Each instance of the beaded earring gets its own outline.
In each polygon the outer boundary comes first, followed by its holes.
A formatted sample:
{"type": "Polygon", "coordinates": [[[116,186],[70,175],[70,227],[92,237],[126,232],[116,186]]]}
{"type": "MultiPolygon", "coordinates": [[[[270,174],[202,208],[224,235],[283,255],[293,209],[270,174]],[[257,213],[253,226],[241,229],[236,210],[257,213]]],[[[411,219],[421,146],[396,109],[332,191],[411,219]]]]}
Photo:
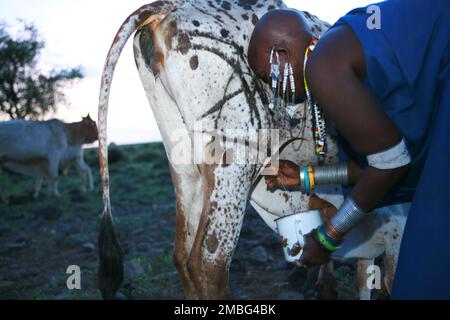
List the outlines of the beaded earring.
{"type": "Polygon", "coordinates": [[[270,74],[272,89],[272,95],[271,100],[269,104],[269,107],[272,111],[277,103],[280,96],[279,90],[281,85],[281,91],[282,99],[285,103],[286,111],[291,118],[294,118],[298,110],[298,105],[295,105],[295,94],[296,90],[295,83],[294,71],[292,65],[289,60],[289,56],[287,54],[287,62],[284,63],[283,79],[281,79],[281,60],[278,52],[276,46],[273,46],[271,52],[269,59],[270,69],[270,74]],[[291,91],[291,99],[289,99],[288,92],[288,87],[291,91]]]}
{"type": "Polygon", "coordinates": [[[277,102],[278,96],[278,89],[281,78],[280,69],[280,58],[278,53],[276,50],[275,46],[274,46],[271,51],[269,62],[270,66],[270,75],[272,86],[272,95],[271,100],[269,104],[269,109],[273,110],[277,102]]]}
{"type": "MultiPolygon", "coordinates": [[[[291,93],[291,97],[290,104],[288,100],[288,102],[286,106],[286,110],[290,117],[293,119],[298,111],[299,107],[299,105],[295,103],[295,96],[296,90],[294,73],[293,69],[292,64],[288,63],[286,64],[285,65],[285,74],[287,74],[285,81],[286,81],[286,88],[287,86],[288,78],[289,80],[291,93]]],[[[287,91],[286,94],[287,96],[287,91]]]]}

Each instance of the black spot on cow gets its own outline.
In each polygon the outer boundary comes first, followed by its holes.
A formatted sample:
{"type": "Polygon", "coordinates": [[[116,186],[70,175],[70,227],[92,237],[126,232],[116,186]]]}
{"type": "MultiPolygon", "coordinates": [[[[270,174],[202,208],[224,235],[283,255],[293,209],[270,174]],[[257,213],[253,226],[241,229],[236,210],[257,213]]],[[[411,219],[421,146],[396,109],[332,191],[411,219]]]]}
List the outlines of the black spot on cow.
{"type": "Polygon", "coordinates": [[[259,0],[238,0],[238,5],[244,8],[244,9],[251,10],[253,5],[256,5],[258,1],[259,0]]]}
{"type": "Polygon", "coordinates": [[[222,37],[223,37],[225,38],[229,36],[229,31],[225,29],[221,29],[221,32],[220,30],[222,37]]]}
{"type": "Polygon", "coordinates": [[[192,22],[195,27],[199,27],[200,25],[199,21],[195,20],[192,21],[192,22]]]}
{"type": "Polygon", "coordinates": [[[237,25],[236,24],[236,29],[240,31],[242,29],[237,25]]]}
{"type": "Polygon", "coordinates": [[[198,68],[199,64],[198,56],[193,56],[192,58],[191,56],[190,62],[190,66],[192,70],[196,70],[198,68]]]}
{"type": "Polygon", "coordinates": [[[215,15],[214,18],[221,23],[223,23],[222,16],[218,15],[215,15]]]}
{"type": "Polygon", "coordinates": [[[243,35],[243,39],[246,40],[247,40],[247,36],[244,34],[243,35]]]}
{"type": "Polygon", "coordinates": [[[222,5],[221,6],[222,8],[229,11],[230,9],[231,11],[231,4],[227,1],[223,1],[222,5]]]}
{"type": "Polygon", "coordinates": [[[269,12],[270,11],[275,9],[275,6],[273,5],[269,5],[268,8],[269,12]]]}
{"type": "Polygon", "coordinates": [[[312,28],[311,28],[314,33],[318,33],[322,32],[323,29],[319,26],[317,25],[313,25],[312,28]]]}
{"type": "Polygon", "coordinates": [[[184,55],[188,53],[191,48],[191,43],[188,34],[184,33],[185,32],[180,32],[178,36],[178,51],[182,53],[184,55]]]}
{"type": "Polygon", "coordinates": [[[253,25],[256,25],[258,23],[259,19],[257,15],[255,14],[253,14],[252,17],[252,21],[253,25]]]}
{"type": "Polygon", "coordinates": [[[218,248],[219,243],[217,237],[216,233],[214,232],[213,234],[208,236],[205,241],[208,252],[212,254],[216,252],[218,248]]]}
{"type": "Polygon", "coordinates": [[[249,16],[246,14],[242,14],[242,18],[245,20],[249,20],[249,16]]]}
{"type": "Polygon", "coordinates": [[[308,20],[313,20],[313,16],[308,12],[304,11],[302,12],[310,19],[308,20]]]}

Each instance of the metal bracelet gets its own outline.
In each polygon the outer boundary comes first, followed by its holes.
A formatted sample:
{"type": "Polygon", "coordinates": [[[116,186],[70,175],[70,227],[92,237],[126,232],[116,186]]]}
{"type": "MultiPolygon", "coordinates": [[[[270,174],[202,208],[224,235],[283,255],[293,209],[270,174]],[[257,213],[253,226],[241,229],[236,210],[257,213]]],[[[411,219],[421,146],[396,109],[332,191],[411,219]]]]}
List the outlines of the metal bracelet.
{"type": "Polygon", "coordinates": [[[308,194],[311,190],[311,183],[315,186],[320,185],[330,185],[335,184],[348,185],[348,170],[347,163],[339,163],[336,164],[321,166],[314,168],[314,182],[309,181],[308,174],[308,167],[300,167],[300,183],[301,191],[308,194]]]}
{"type": "Polygon", "coordinates": [[[347,233],[351,229],[356,225],[364,218],[368,215],[354,202],[354,200],[349,196],[348,196],[336,214],[331,221],[331,225],[339,232],[343,234],[347,233]]]}
{"type": "Polygon", "coordinates": [[[328,165],[317,167],[315,169],[315,181],[316,185],[324,185],[335,184],[348,185],[348,170],[347,163],[339,163],[337,164],[328,165]]]}

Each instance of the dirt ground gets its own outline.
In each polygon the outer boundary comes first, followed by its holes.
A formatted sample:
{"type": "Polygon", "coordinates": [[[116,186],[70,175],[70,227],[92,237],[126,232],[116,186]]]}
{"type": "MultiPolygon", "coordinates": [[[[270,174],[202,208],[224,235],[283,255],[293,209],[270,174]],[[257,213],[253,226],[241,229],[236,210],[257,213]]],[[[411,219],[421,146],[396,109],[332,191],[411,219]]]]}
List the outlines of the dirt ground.
{"type": "MultiPolygon", "coordinates": [[[[9,205],[0,204],[0,299],[64,300],[73,299],[101,299],[96,286],[98,220],[101,210],[101,191],[98,174],[97,150],[86,150],[86,160],[93,170],[96,189],[91,193],[80,193],[79,188],[79,179],[73,171],[67,176],[61,176],[59,182],[60,198],[56,199],[43,194],[37,201],[32,198],[33,179],[6,172],[0,178],[0,187],[9,199],[9,205]],[[66,284],[67,277],[66,270],[71,264],[81,267],[81,290],[68,290],[66,284]]],[[[119,237],[125,253],[125,281],[118,295],[118,299],[183,299],[181,284],[171,258],[175,231],[175,197],[162,144],[149,144],[111,148],[111,164],[112,203],[119,237]]],[[[297,300],[327,298],[356,299],[355,274],[355,261],[336,264],[334,273],[336,280],[337,292],[335,296],[323,296],[315,285],[318,269],[300,270],[284,261],[277,236],[266,226],[253,209],[248,207],[240,239],[231,268],[230,277],[232,299],[282,299],[297,300]]]]}

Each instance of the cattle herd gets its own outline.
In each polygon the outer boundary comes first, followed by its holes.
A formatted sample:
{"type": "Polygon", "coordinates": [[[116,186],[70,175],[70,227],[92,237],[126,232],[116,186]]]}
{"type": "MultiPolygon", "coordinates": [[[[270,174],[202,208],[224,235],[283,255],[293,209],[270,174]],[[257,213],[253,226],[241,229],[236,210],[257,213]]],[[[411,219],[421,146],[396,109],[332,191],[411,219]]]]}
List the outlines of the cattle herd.
{"type": "MultiPolygon", "coordinates": [[[[3,168],[35,179],[34,199],[38,197],[44,180],[48,184],[49,192],[52,196],[59,196],[57,185],[57,179],[59,171],[66,171],[73,165],[81,177],[82,185],[82,191],[86,189],[86,178],[89,192],[94,188],[91,170],[83,158],[83,145],[95,142],[98,136],[97,125],[89,115],[79,122],[71,123],[65,123],[59,120],[39,121],[13,120],[0,123],[0,175],[3,168]]],[[[7,198],[0,189],[1,201],[6,202],[7,198]]]]}

